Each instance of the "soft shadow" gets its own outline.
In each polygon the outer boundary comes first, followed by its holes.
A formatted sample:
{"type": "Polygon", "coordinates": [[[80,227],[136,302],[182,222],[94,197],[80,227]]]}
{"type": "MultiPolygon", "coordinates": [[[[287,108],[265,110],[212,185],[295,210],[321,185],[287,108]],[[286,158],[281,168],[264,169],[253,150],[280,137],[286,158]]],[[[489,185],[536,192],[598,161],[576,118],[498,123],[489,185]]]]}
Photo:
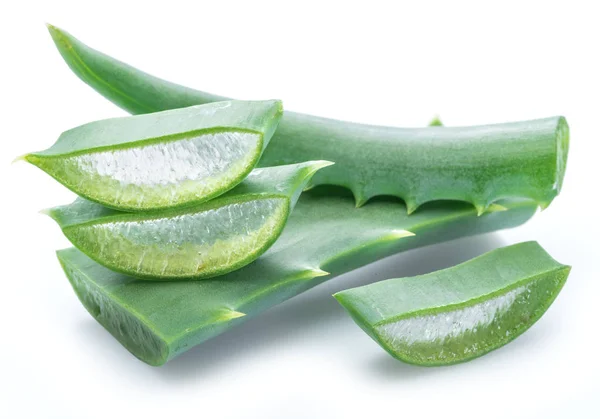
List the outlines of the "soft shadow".
{"type": "MultiPolygon", "coordinates": [[[[244,357],[259,353],[264,348],[272,348],[308,328],[320,328],[324,331],[322,335],[336,337],[330,332],[336,329],[336,323],[341,326],[353,321],[330,295],[338,291],[390,278],[422,274],[454,265],[504,245],[503,241],[494,232],[485,235],[466,238],[413,250],[389,257],[370,265],[358,269],[327,282],[268,311],[225,333],[194,348],[155,371],[162,379],[177,381],[205,377],[212,371],[234,364],[237,357],[244,357]]],[[[433,369],[405,366],[382,352],[382,357],[388,357],[389,361],[377,361],[374,365],[374,370],[388,375],[411,376],[429,373],[433,369]]]]}
{"type": "Polygon", "coordinates": [[[445,369],[452,368],[450,367],[425,367],[408,364],[397,360],[385,352],[383,350],[370,360],[366,361],[366,366],[369,371],[380,378],[395,381],[399,379],[407,380],[416,379],[441,373],[445,369]]]}

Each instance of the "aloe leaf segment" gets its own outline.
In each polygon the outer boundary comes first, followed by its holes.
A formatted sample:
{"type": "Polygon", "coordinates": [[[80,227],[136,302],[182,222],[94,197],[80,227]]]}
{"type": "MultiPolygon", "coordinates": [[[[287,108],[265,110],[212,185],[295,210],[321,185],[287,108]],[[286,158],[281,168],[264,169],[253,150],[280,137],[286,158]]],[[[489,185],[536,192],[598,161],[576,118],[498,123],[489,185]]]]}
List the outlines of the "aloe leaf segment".
{"type": "Polygon", "coordinates": [[[114,270],[145,279],[165,280],[184,279],[201,279],[224,274],[242,267],[253,261],[268,249],[280,235],[301,191],[315,172],[331,163],[318,161],[267,168],[256,169],[239,185],[229,192],[204,204],[173,210],[138,213],[125,213],[106,208],[98,204],[79,198],[74,203],[49,210],[48,214],[57,221],[68,239],[79,249],[97,262],[114,270]]]}
{"type": "MultiPolygon", "coordinates": [[[[347,187],[353,192],[358,207],[376,195],[393,195],[404,199],[409,213],[415,211],[421,204],[434,200],[458,200],[472,203],[480,214],[500,198],[526,198],[535,200],[542,208],[547,207],[560,190],[566,166],[569,138],[569,131],[565,118],[558,117],[522,122],[471,127],[434,127],[407,129],[365,125],[338,121],[290,112],[286,112],[277,131],[259,163],[260,166],[272,166],[316,159],[334,161],[336,165],[319,172],[312,180],[313,185],[329,184],[347,187]]],[[[145,73],[88,47],[66,32],[51,26],[50,32],[58,49],[69,66],[81,79],[117,105],[134,114],[153,112],[222,100],[225,98],[170,83],[145,73]]]]}
{"type": "Polygon", "coordinates": [[[494,250],[457,266],[420,276],[392,279],[339,292],[334,296],[362,329],[394,357],[405,362],[427,366],[453,364],[473,359],[502,346],[519,336],[535,323],[551,305],[566,281],[570,268],[555,261],[535,242],[526,242],[494,250]]]}
{"type": "Polygon", "coordinates": [[[59,250],[58,257],[81,302],[96,319],[135,356],[152,365],[161,365],[179,354],[261,312],[328,279],[397,252],[451,239],[519,225],[535,214],[537,205],[530,201],[502,201],[504,210],[488,212],[479,217],[471,205],[459,203],[430,204],[410,217],[397,201],[379,200],[356,210],[351,197],[332,187],[320,187],[302,194],[281,236],[267,252],[251,264],[225,275],[200,281],[176,281],[156,283],[138,280],[103,267],[76,249],[59,250]]]}
{"type": "Polygon", "coordinates": [[[131,211],[167,208],[204,202],[223,193],[236,185],[254,168],[277,126],[282,113],[281,101],[248,102],[244,101],[225,101],[144,115],[92,122],[65,132],[52,147],[44,151],[25,155],[25,160],[37,166],[80,195],[113,208],[131,211]]]}

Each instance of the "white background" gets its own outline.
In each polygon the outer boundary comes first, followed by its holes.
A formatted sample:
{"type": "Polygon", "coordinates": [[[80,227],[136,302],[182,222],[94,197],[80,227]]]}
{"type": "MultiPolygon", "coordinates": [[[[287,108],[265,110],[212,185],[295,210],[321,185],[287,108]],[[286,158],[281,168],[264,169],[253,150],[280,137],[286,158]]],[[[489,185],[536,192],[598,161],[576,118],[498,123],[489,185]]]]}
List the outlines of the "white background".
{"type": "Polygon", "coordinates": [[[591,6],[596,2],[501,2],[421,1],[380,3],[366,0],[361,5],[300,2],[212,1],[102,2],[2,1],[0,7],[0,106],[2,221],[0,418],[202,418],[600,418],[599,387],[600,253],[598,219],[600,104],[600,16],[591,6]],[[412,251],[334,279],[194,349],[161,368],[150,367],[135,359],[87,314],[74,295],[55,258],[53,250],[69,246],[52,220],[36,213],[39,209],[69,202],[73,195],[36,168],[25,163],[9,164],[16,155],[49,147],[62,131],[85,122],[124,114],[73,76],[56,51],[43,23],[47,21],[64,28],[91,46],[169,80],[226,96],[247,99],[282,98],[286,109],[359,122],[405,126],[424,126],[437,113],[446,125],[466,125],[565,115],[571,127],[571,149],[563,192],[549,208],[521,228],[412,251]],[[573,265],[571,276],[555,304],[535,326],[511,344],[473,362],[444,368],[418,368],[394,361],[353,323],[331,296],[334,291],[382,279],[417,274],[449,266],[501,245],[536,239],[560,262],[573,265]]]}

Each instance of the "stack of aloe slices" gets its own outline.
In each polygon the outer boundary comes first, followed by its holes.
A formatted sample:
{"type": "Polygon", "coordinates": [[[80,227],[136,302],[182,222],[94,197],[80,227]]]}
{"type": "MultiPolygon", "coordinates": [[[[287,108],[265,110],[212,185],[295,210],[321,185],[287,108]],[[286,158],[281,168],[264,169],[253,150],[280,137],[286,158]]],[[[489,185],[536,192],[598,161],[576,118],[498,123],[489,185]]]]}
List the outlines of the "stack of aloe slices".
{"type": "MultiPolygon", "coordinates": [[[[47,210],[76,248],[58,251],[58,257],[78,297],[89,312],[134,355],[152,365],[162,365],[175,356],[257,314],[328,279],[397,252],[459,237],[517,226],[528,220],[540,206],[545,209],[560,191],[566,165],[569,135],[565,118],[557,117],[532,121],[464,128],[433,127],[406,129],[360,125],[282,111],[281,101],[235,101],[182,87],[151,76],[92,49],[59,28],[48,28],[64,60],[82,80],[125,110],[141,115],[94,122],[65,132],[50,149],[23,157],[81,196],[74,203],[47,210]],[[400,197],[405,203],[385,198],[369,199],[387,195],[400,197]]],[[[393,280],[335,295],[360,325],[398,359],[428,366],[465,361],[502,345],[531,326],[549,306],[566,280],[568,268],[553,261],[538,246],[528,242],[422,278],[393,280]]]]}

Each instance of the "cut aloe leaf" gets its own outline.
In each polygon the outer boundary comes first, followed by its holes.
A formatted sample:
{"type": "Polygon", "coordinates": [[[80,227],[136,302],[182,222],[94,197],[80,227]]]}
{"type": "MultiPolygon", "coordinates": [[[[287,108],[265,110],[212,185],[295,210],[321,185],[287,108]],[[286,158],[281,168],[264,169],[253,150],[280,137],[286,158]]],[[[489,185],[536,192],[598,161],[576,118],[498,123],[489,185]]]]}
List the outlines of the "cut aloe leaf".
{"type": "Polygon", "coordinates": [[[316,161],[270,168],[254,169],[242,183],[227,193],[206,203],[191,207],[156,212],[130,213],[119,212],[81,198],[77,199],[74,203],[49,210],[49,215],[57,221],[65,235],[75,246],[97,262],[114,270],[146,279],[166,280],[187,278],[200,279],[224,274],[242,267],[253,261],[268,249],[280,235],[300,193],[314,173],[321,168],[330,165],[330,162],[316,161]]]}
{"type": "Polygon", "coordinates": [[[420,276],[388,280],[339,292],[334,296],[362,329],[395,358],[408,363],[430,366],[452,364],[471,360],[506,344],[522,334],[542,316],[557,296],[566,281],[570,268],[555,261],[535,242],[526,242],[494,250],[457,266],[420,276]]]}
{"type": "Polygon", "coordinates": [[[519,225],[535,214],[537,205],[530,201],[506,201],[502,203],[505,210],[488,212],[479,217],[471,205],[460,203],[431,204],[409,217],[399,202],[379,200],[356,210],[350,195],[341,195],[338,188],[318,188],[302,194],[281,236],[270,249],[253,263],[229,274],[200,281],[174,281],[157,283],[137,280],[101,266],[75,248],[58,251],[59,259],[78,297],[90,313],[135,356],[152,365],[160,365],[198,344],[229,329],[242,321],[333,277],[397,252],[451,239],[519,225]]]}
{"type": "Polygon", "coordinates": [[[25,160],[37,166],[79,195],[113,208],[131,211],[167,208],[204,202],[222,194],[236,185],[254,168],[277,126],[282,113],[281,101],[250,102],[246,101],[226,101],[145,115],[96,121],[64,132],[50,149],[24,156],[25,160]]]}
{"type": "MultiPolygon", "coordinates": [[[[544,209],[560,191],[566,166],[569,138],[569,130],[565,118],[558,117],[522,122],[471,127],[433,127],[409,129],[364,125],[321,118],[286,111],[278,129],[258,165],[271,166],[318,159],[334,161],[336,165],[321,171],[313,178],[312,185],[340,185],[352,190],[358,207],[376,195],[392,195],[404,199],[409,214],[424,203],[435,200],[458,200],[472,203],[481,215],[493,203],[500,199],[515,197],[533,199],[544,209]]],[[[152,76],[90,48],[66,32],[50,25],[50,33],[63,58],[77,76],[112,102],[134,114],[152,112],[223,100],[224,98],[171,83],[152,76]]]]}

